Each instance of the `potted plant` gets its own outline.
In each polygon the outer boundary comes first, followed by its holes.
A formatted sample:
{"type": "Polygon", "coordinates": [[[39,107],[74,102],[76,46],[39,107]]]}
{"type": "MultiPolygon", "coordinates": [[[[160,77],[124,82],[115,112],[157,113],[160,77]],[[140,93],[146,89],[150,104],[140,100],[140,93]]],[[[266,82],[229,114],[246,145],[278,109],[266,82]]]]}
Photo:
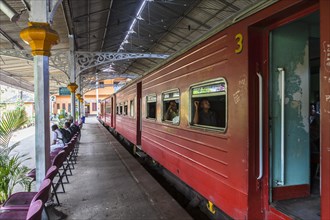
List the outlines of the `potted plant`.
{"type": "Polygon", "coordinates": [[[29,179],[26,175],[29,169],[23,165],[23,162],[29,159],[26,154],[22,154],[18,152],[13,152],[14,148],[19,144],[17,143],[9,147],[9,142],[14,132],[23,126],[28,120],[26,113],[24,108],[18,108],[12,111],[6,112],[1,116],[0,122],[0,204],[4,202],[11,194],[15,186],[19,184],[25,188],[29,186],[29,179]]]}

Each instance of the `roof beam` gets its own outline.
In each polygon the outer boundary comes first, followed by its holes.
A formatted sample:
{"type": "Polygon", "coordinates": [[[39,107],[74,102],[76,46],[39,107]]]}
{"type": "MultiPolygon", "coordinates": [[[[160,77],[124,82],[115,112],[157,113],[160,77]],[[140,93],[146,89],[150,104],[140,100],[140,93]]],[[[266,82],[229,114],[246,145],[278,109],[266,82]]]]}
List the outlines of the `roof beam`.
{"type": "MultiPolygon", "coordinates": [[[[206,24],[199,21],[193,18],[192,18],[185,14],[182,14],[181,16],[191,21],[192,21],[201,26],[203,26],[208,29],[211,29],[211,26],[207,25],[206,24]]],[[[178,16],[178,13],[175,12],[168,7],[162,4],[161,5],[158,1],[158,5],[170,12],[175,15],[178,16]]]]}
{"type": "Polygon", "coordinates": [[[15,46],[20,49],[22,50],[24,49],[23,46],[21,46],[18,42],[14,40],[4,31],[0,28],[0,34],[4,36],[4,38],[5,38],[11,43],[13,47],[15,46]]]}
{"type": "Polygon", "coordinates": [[[103,13],[107,12],[109,10],[107,9],[103,9],[98,11],[97,11],[87,14],[82,15],[77,17],[74,17],[73,20],[74,22],[82,18],[88,17],[92,15],[103,13]]]}
{"type": "Polygon", "coordinates": [[[26,80],[18,79],[17,78],[12,76],[13,74],[9,72],[5,71],[1,69],[0,68],[0,72],[1,84],[9,86],[26,91],[34,93],[34,85],[27,81],[26,80]]]}
{"type": "Polygon", "coordinates": [[[111,9],[113,2],[113,0],[110,0],[108,13],[106,23],[104,32],[102,41],[100,49],[101,52],[103,50],[103,46],[104,46],[105,39],[107,32],[110,19],[111,9]]]}

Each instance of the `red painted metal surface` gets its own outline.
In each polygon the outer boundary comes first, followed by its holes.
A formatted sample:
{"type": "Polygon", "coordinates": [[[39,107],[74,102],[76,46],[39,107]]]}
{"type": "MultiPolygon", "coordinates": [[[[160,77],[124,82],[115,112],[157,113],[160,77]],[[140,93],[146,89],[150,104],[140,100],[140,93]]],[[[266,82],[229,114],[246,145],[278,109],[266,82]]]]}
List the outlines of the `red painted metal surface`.
{"type": "Polygon", "coordinates": [[[136,145],[137,143],[137,120],[138,118],[136,113],[137,93],[137,85],[135,84],[131,84],[131,85],[120,90],[116,95],[116,103],[118,104],[127,102],[128,110],[126,115],[122,114],[121,115],[117,114],[116,117],[116,131],[119,133],[132,143],[136,145]],[[134,112],[131,116],[131,101],[133,101],[134,105],[134,112]]]}
{"type": "Polygon", "coordinates": [[[235,219],[242,219],[246,218],[248,207],[247,189],[248,169],[247,158],[248,148],[248,121],[247,74],[247,58],[245,49],[240,55],[233,54],[236,48],[235,35],[243,30],[229,29],[214,36],[155,72],[143,78],[142,85],[142,107],[143,111],[142,118],[142,149],[169,170],[206,198],[235,219]],[[228,85],[228,128],[225,133],[210,131],[208,132],[189,126],[189,89],[191,85],[207,80],[219,78],[225,78],[228,85]],[[161,93],[171,89],[179,89],[181,94],[180,101],[180,125],[177,126],[162,122],[161,111],[162,107],[161,100],[161,93]],[[146,95],[157,93],[157,120],[146,119],[146,95]],[[231,97],[234,93],[239,94],[236,100],[231,97]]]}
{"type": "Polygon", "coordinates": [[[304,184],[302,185],[286,186],[273,188],[272,192],[274,201],[292,199],[297,198],[306,197],[310,195],[310,185],[308,184],[304,184]]]}
{"type": "Polygon", "coordinates": [[[321,98],[321,108],[325,113],[321,114],[321,174],[322,178],[321,213],[322,219],[330,219],[330,114],[330,71],[327,65],[328,53],[323,52],[323,46],[330,44],[330,1],[325,0],[315,1],[294,0],[288,1],[282,0],[246,18],[211,37],[142,79],[122,89],[115,95],[111,97],[113,112],[116,112],[116,104],[135,99],[135,112],[134,117],[113,114],[109,117],[105,117],[106,123],[116,128],[117,132],[135,144],[141,144],[144,151],[154,159],[222,210],[235,219],[292,219],[270,205],[269,198],[269,178],[270,162],[269,149],[268,94],[269,68],[268,51],[269,47],[268,34],[271,29],[288,23],[321,8],[321,74],[320,78],[321,98]],[[227,81],[227,119],[228,123],[226,132],[208,131],[191,126],[189,89],[192,84],[221,77],[227,81]],[[179,125],[170,124],[162,121],[162,112],[161,93],[173,89],[180,89],[180,121],[179,125]],[[258,159],[259,151],[258,104],[259,92],[256,72],[260,72],[264,78],[264,121],[263,176],[262,180],[257,180],[260,165],[258,159]],[[157,93],[157,120],[146,119],[146,95],[157,93]],[[242,34],[243,40],[243,51],[236,55],[237,42],[235,38],[237,34],[242,34]],[[140,106],[142,131],[140,136],[140,106]]]}
{"type": "Polygon", "coordinates": [[[111,128],[115,128],[114,117],[115,117],[113,113],[114,113],[116,109],[114,109],[113,100],[115,96],[116,95],[111,95],[110,97],[106,98],[105,99],[101,101],[101,112],[99,117],[100,119],[104,124],[105,125],[111,128]]]}
{"type": "Polygon", "coordinates": [[[100,104],[100,110],[99,119],[104,122],[105,122],[105,101],[102,101],[100,104]]]}
{"type": "Polygon", "coordinates": [[[289,216],[284,214],[273,207],[271,205],[269,208],[269,211],[267,211],[267,220],[292,220],[293,218],[289,216]]]}
{"type": "MultiPolygon", "coordinates": [[[[250,166],[249,173],[249,219],[259,218],[272,219],[292,219],[269,205],[269,172],[270,168],[269,165],[270,161],[269,154],[269,135],[268,128],[271,126],[268,124],[269,100],[267,99],[269,86],[268,87],[269,77],[269,63],[268,59],[269,49],[268,34],[270,30],[300,18],[308,14],[316,11],[319,7],[317,1],[281,1],[269,8],[271,11],[264,10],[254,16],[258,22],[250,26],[249,35],[249,69],[250,73],[249,82],[250,123],[249,133],[250,131],[249,162],[250,166]],[[263,159],[264,168],[263,178],[260,182],[256,179],[259,165],[257,156],[259,153],[257,146],[259,145],[258,140],[258,100],[259,94],[257,82],[256,71],[263,75],[264,89],[263,93],[264,95],[264,119],[263,136],[264,138],[263,159]],[[260,20],[262,14],[265,18],[260,20]]],[[[309,194],[308,184],[299,191],[299,196],[309,194]]],[[[279,192],[275,195],[281,196],[285,192],[279,192]]],[[[289,193],[292,197],[292,192],[289,193]]]]}
{"type": "Polygon", "coordinates": [[[109,97],[104,100],[105,106],[104,115],[105,115],[104,119],[105,117],[105,122],[109,127],[113,127],[111,123],[112,122],[111,117],[113,112],[112,110],[111,97],[109,97]]]}
{"type": "Polygon", "coordinates": [[[320,145],[321,153],[321,218],[325,220],[330,218],[330,134],[330,68],[330,1],[326,0],[320,0],[320,28],[321,32],[320,43],[320,49],[321,55],[320,64],[321,62],[320,71],[320,84],[321,92],[320,96],[321,114],[320,124],[321,136],[321,141],[320,145]]]}

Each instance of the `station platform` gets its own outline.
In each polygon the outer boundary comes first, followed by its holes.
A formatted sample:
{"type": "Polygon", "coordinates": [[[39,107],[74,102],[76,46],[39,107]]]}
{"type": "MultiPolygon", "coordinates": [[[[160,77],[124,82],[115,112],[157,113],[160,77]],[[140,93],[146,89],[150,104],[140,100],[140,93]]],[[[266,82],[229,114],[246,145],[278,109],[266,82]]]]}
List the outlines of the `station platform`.
{"type": "MultiPolygon", "coordinates": [[[[73,172],[73,176],[69,177],[70,183],[65,185],[66,193],[59,195],[61,205],[55,209],[67,216],[65,219],[95,219],[99,220],[104,219],[121,219],[125,220],[134,219],[192,219],[189,215],[160,185],[111,134],[108,130],[101,125],[96,118],[88,117],[83,127],[80,143],[79,151],[79,155],[76,168],[73,172]]],[[[62,219],[55,216],[51,216],[51,219],[62,219]]]]}

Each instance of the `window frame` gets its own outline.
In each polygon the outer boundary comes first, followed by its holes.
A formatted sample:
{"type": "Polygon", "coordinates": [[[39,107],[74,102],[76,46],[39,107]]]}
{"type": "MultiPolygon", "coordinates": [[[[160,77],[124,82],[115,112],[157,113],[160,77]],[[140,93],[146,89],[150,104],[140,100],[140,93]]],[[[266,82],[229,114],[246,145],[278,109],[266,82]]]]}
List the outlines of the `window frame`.
{"type": "Polygon", "coordinates": [[[124,116],[128,116],[128,101],[124,101],[123,104],[123,109],[122,107],[123,113],[124,116]],[[127,106],[126,113],[125,110],[125,106],[127,106]]]}
{"type": "Polygon", "coordinates": [[[134,118],[135,118],[135,98],[134,98],[130,100],[129,103],[129,117],[134,118]],[[133,106],[133,110],[132,112],[132,107],[130,106],[133,106]]]}
{"type": "Polygon", "coordinates": [[[105,101],[105,103],[104,101],[105,105],[104,110],[105,114],[112,114],[112,107],[110,102],[105,101]],[[110,112],[107,112],[107,110],[109,110],[110,108],[110,112]]]}
{"type": "MultiPolygon", "coordinates": [[[[220,77],[218,78],[212,79],[193,84],[189,86],[189,124],[191,128],[202,129],[200,130],[209,131],[213,131],[221,133],[226,133],[228,128],[228,85],[227,81],[224,77],[220,77]],[[225,127],[218,127],[203,125],[193,124],[192,120],[193,120],[192,110],[193,106],[192,99],[194,98],[192,95],[193,88],[210,85],[220,83],[222,82],[226,83],[225,84],[225,96],[226,94],[225,101],[225,115],[226,113],[225,120],[225,127]]],[[[207,95],[202,95],[198,98],[217,96],[220,96],[218,95],[212,94],[214,95],[205,96],[207,95]]]]}
{"type": "Polygon", "coordinates": [[[176,88],[168,90],[162,92],[161,95],[161,119],[162,123],[164,123],[172,125],[179,126],[181,121],[181,92],[179,88],[176,88]],[[169,120],[165,120],[164,117],[165,112],[164,111],[164,96],[165,94],[174,93],[174,92],[178,92],[179,93],[179,97],[177,99],[173,99],[173,98],[167,100],[167,101],[178,100],[179,100],[180,105],[178,111],[179,109],[179,122],[175,124],[171,121],[169,120]]]}
{"type": "Polygon", "coordinates": [[[123,103],[119,103],[119,115],[123,115],[123,103]]]}
{"type": "Polygon", "coordinates": [[[145,101],[145,104],[146,109],[145,113],[146,111],[145,119],[155,121],[157,121],[157,95],[156,93],[152,93],[145,96],[146,103],[145,101]],[[148,103],[154,103],[152,102],[148,102],[148,97],[150,96],[154,96],[156,97],[155,106],[156,110],[155,108],[155,118],[152,118],[148,117],[148,103]]]}
{"type": "Polygon", "coordinates": [[[96,103],[92,102],[92,111],[97,111],[97,103],[95,102],[96,103]]]}

